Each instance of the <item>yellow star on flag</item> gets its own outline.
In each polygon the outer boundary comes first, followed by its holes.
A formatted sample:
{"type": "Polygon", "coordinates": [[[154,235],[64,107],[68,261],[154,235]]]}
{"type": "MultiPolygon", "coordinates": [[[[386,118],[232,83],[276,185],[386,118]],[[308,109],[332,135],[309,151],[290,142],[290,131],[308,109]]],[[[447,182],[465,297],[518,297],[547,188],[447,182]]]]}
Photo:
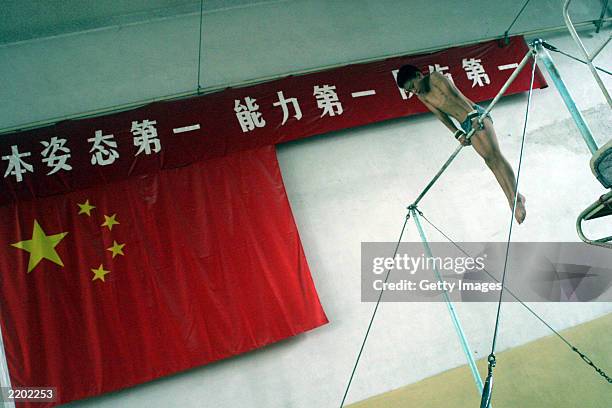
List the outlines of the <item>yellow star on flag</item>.
{"type": "Polygon", "coordinates": [[[124,255],[123,250],[125,243],[123,244],[119,244],[115,241],[113,241],[113,245],[106,250],[112,252],[112,256],[113,260],[117,255],[124,255]]]}
{"type": "Polygon", "coordinates": [[[82,214],[86,214],[88,216],[92,215],[91,214],[91,210],[95,209],[97,207],[90,205],[89,200],[86,200],[85,203],[81,204],[82,203],[77,203],[80,209],[79,210],[78,215],[82,214]]]}
{"type": "Polygon", "coordinates": [[[101,226],[103,227],[107,226],[109,230],[112,230],[112,228],[114,225],[121,224],[114,218],[116,218],[116,214],[114,214],[111,216],[104,215],[105,221],[101,226]]]}
{"type": "Polygon", "coordinates": [[[105,282],[105,275],[109,273],[110,273],[110,271],[104,270],[102,264],[100,264],[100,266],[96,269],[92,268],[91,270],[94,274],[92,281],[99,279],[105,282]]]}
{"type": "Polygon", "coordinates": [[[31,239],[22,241],[12,244],[12,246],[26,251],[30,253],[28,268],[28,273],[32,271],[40,262],[43,258],[49,260],[63,267],[64,265],[55,248],[59,243],[69,232],[64,232],[52,235],[47,235],[39,224],[37,220],[35,220],[31,239]]]}

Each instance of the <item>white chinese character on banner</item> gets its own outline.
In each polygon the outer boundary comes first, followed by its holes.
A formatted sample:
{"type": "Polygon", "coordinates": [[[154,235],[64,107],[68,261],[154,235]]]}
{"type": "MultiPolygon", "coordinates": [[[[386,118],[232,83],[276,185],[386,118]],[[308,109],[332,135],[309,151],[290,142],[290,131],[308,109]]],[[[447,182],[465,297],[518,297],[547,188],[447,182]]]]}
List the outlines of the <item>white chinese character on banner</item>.
{"type": "Polygon", "coordinates": [[[292,104],[295,111],[294,117],[298,120],[302,119],[302,114],[297,98],[291,98],[285,99],[282,91],[277,92],[279,100],[273,103],[273,106],[281,106],[283,111],[283,120],[281,125],[285,124],[289,116],[288,102],[292,104]]]}
{"type": "Polygon", "coordinates": [[[462,61],[462,65],[467,75],[467,79],[472,80],[472,87],[475,87],[477,85],[481,87],[485,85],[483,83],[490,84],[490,80],[483,67],[480,59],[471,58],[469,59],[464,58],[462,61]]]}
{"type": "Polygon", "coordinates": [[[29,164],[22,160],[22,157],[27,157],[31,156],[31,152],[19,153],[17,145],[11,145],[11,155],[2,156],[1,160],[8,160],[8,166],[6,171],[4,175],[4,179],[5,178],[10,175],[14,175],[17,182],[21,182],[23,179],[22,175],[29,171],[29,172],[33,172],[33,166],[29,164]]]}
{"type": "Polygon", "coordinates": [[[443,75],[451,82],[454,84],[454,81],[452,75],[448,72],[444,72],[449,70],[449,66],[442,66],[438,64],[434,64],[433,66],[431,65],[428,66],[429,72],[430,74],[434,72],[438,72],[443,75]]]}
{"type": "Polygon", "coordinates": [[[93,146],[89,152],[95,152],[91,158],[91,165],[97,165],[104,166],[112,164],[119,156],[118,151],[112,148],[117,148],[117,144],[114,140],[114,135],[103,135],[101,130],[95,130],[95,137],[87,139],[88,142],[93,142],[93,146]]]}
{"type": "Polygon", "coordinates": [[[161,150],[161,146],[155,125],[156,125],[156,121],[151,121],[146,119],[141,122],[133,121],[132,122],[131,132],[134,136],[133,140],[134,146],[138,147],[138,151],[136,152],[136,156],[143,152],[147,155],[150,155],[152,151],[157,153],[161,150]]]}
{"type": "Polygon", "coordinates": [[[235,105],[234,110],[238,119],[243,132],[247,132],[252,130],[256,127],[264,127],[266,123],[262,117],[260,112],[258,112],[259,106],[255,102],[257,100],[246,96],[245,101],[246,105],[241,104],[239,100],[235,100],[235,105]]]}
{"type": "Polygon", "coordinates": [[[53,174],[61,170],[72,170],[72,166],[67,163],[67,161],[71,156],[69,148],[65,147],[66,139],[60,139],[54,136],[50,141],[41,141],[41,143],[45,148],[41,153],[43,157],[42,162],[48,164],[46,165],[52,169],[46,174],[49,175],[53,174]]]}
{"type": "Polygon", "coordinates": [[[335,91],[336,87],[334,86],[324,85],[320,87],[315,85],[313,94],[317,100],[317,104],[319,109],[323,109],[322,117],[327,114],[330,116],[340,115],[344,112],[341,104],[335,91]],[[336,109],[334,112],[334,108],[336,109]]]}
{"type": "Polygon", "coordinates": [[[501,65],[498,66],[498,70],[502,71],[507,70],[512,70],[516,69],[519,65],[519,63],[511,63],[507,64],[501,65]]]}

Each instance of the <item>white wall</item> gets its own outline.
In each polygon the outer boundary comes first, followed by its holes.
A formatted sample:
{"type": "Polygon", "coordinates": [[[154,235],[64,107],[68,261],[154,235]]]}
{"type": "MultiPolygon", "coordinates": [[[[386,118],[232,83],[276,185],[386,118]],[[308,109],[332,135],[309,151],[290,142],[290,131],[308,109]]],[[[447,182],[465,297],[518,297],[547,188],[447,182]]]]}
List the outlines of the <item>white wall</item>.
{"type": "MultiPolygon", "coordinates": [[[[442,0],[426,2],[399,0],[277,0],[258,2],[252,7],[240,7],[206,12],[203,20],[201,86],[208,87],[233,83],[356,60],[493,37],[504,32],[520,8],[517,2],[477,0],[442,0]]],[[[33,41],[1,45],[5,41],[0,37],[0,129],[28,123],[197,89],[199,15],[190,14],[174,18],[164,17],[147,24],[117,24],[118,18],[108,20],[112,27],[33,41]]],[[[560,0],[539,0],[530,4],[513,28],[513,32],[562,25],[560,0]]],[[[576,0],[572,10],[575,21],[598,18],[600,11],[599,0],[576,0]]]]}
{"type": "MultiPolygon", "coordinates": [[[[339,132],[279,146],[278,153],[285,183],[318,291],[331,324],[258,351],[108,395],[70,405],[81,407],[149,406],[154,407],[338,407],[374,305],[360,303],[360,242],[395,240],[400,231],[406,207],[455,147],[450,134],[429,114],[339,132]]],[[[504,31],[518,8],[515,2],[467,1],[483,8],[481,13],[449,1],[408,6],[402,1],[286,1],[207,14],[205,21],[203,76],[206,85],[238,81],[356,59],[491,36],[504,31]],[[440,24],[431,25],[441,12],[440,24]]],[[[189,89],[195,84],[194,52],[197,18],[193,16],[0,47],[0,123],[3,127],[189,89]]],[[[553,86],[534,93],[521,186],[527,198],[528,215],[525,224],[515,229],[516,241],[575,241],[574,220],[579,211],[604,192],[588,170],[589,155],[553,86]]],[[[382,304],[348,400],[355,401],[404,385],[465,363],[443,303],[421,304],[382,304]]],[[[475,153],[467,148],[424,200],[421,209],[459,241],[504,241],[510,215],[500,188],[475,153]]],[[[585,67],[553,55],[600,142],[611,136],[610,113],[585,67]]],[[[526,96],[506,97],[493,112],[500,143],[510,162],[516,163],[526,96]]],[[[498,351],[550,334],[518,304],[504,304],[498,351]]],[[[477,357],[489,352],[495,309],[493,304],[457,304],[457,310],[477,357]]],[[[531,306],[558,330],[612,311],[611,304],[538,304],[531,306]]],[[[555,0],[534,2],[517,25],[517,30],[560,24],[560,4],[555,0]]],[[[562,49],[576,53],[566,35],[547,38],[562,49]]],[[[598,3],[591,10],[576,8],[576,19],[598,16],[598,3]]],[[[612,49],[597,59],[602,66],[612,67],[612,49]]],[[[419,240],[415,228],[409,225],[406,240],[419,240]]],[[[606,38],[604,32],[586,43],[593,44],[606,38]]],[[[432,231],[426,230],[432,240],[442,240],[432,231]]]]}

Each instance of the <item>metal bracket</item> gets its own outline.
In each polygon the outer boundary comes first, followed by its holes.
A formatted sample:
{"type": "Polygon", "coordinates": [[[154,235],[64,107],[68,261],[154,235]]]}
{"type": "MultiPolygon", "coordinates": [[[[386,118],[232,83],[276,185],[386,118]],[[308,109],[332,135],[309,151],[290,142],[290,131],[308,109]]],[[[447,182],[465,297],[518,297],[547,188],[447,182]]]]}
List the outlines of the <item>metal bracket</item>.
{"type": "Polygon", "coordinates": [[[569,15],[569,6],[572,0],[566,0],[563,9],[563,14],[566,25],[572,37],[585,58],[591,72],[611,108],[612,108],[612,98],[593,64],[593,61],[597,56],[612,39],[612,35],[610,35],[606,41],[591,55],[589,54],[581,40],[573,24],[569,15]]]}

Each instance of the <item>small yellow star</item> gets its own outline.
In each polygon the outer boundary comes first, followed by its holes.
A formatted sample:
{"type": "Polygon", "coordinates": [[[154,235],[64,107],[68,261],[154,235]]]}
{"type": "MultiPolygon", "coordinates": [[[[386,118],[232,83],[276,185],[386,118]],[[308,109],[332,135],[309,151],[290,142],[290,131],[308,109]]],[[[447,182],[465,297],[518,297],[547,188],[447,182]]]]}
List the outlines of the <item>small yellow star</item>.
{"type": "Polygon", "coordinates": [[[110,271],[104,270],[102,264],[100,264],[100,266],[96,269],[92,268],[91,270],[94,274],[92,281],[99,279],[105,282],[105,275],[109,273],[110,273],[110,271]]]}
{"type": "Polygon", "coordinates": [[[119,244],[115,241],[113,241],[113,246],[106,249],[108,251],[112,252],[112,256],[113,260],[117,255],[124,255],[123,248],[125,246],[125,242],[124,244],[119,244]]]}
{"type": "Polygon", "coordinates": [[[114,225],[121,224],[115,219],[116,215],[117,214],[114,214],[111,216],[104,215],[105,221],[101,226],[103,227],[107,226],[109,230],[112,230],[112,228],[114,225]]]}
{"type": "Polygon", "coordinates": [[[82,204],[78,203],[76,204],[78,205],[80,209],[79,210],[78,215],[83,214],[87,214],[85,215],[90,216],[91,210],[95,209],[97,207],[90,205],[89,200],[86,200],[86,202],[82,204]]]}
{"type": "Polygon", "coordinates": [[[64,232],[48,236],[39,224],[35,219],[33,228],[32,237],[30,240],[26,240],[11,244],[12,246],[26,251],[30,253],[28,268],[28,273],[32,271],[44,258],[58,265],[63,267],[64,265],[55,248],[68,233],[69,232],[64,232]]]}

